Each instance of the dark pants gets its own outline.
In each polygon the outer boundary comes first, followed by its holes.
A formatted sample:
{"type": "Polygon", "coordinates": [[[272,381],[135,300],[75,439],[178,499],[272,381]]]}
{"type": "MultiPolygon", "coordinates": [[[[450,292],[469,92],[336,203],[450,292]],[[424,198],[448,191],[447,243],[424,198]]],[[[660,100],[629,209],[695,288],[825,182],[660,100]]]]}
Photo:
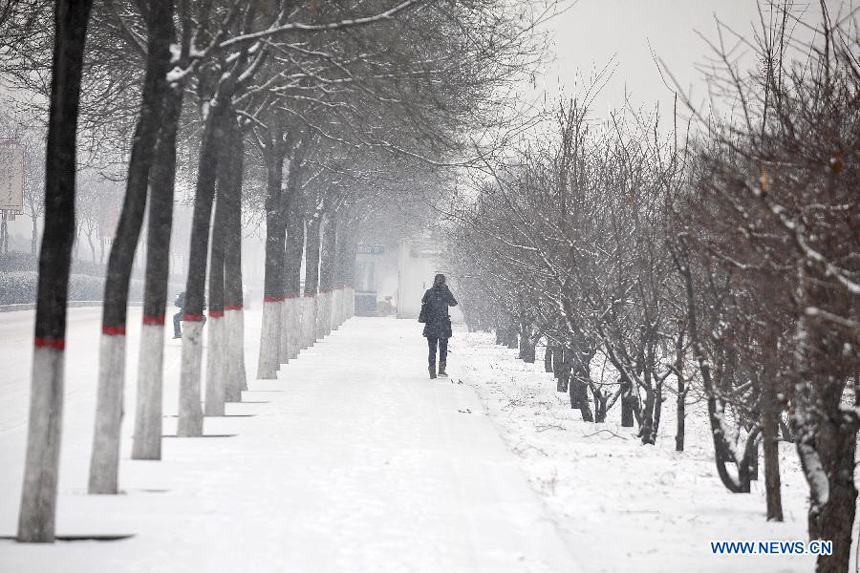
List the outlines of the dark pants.
{"type": "Polygon", "coordinates": [[[446,363],[447,353],[447,348],[448,338],[443,338],[427,337],[429,352],[429,366],[436,366],[436,351],[437,343],[438,341],[439,355],[439,359],[440,363],[446,363]]]}
{"type": "Polygon", "coordinates": [[[181,310],[173,315],[174,335],[176,337],[180,337],[181,335],[180,321],[182,320],[183,311],[181,310]]]}

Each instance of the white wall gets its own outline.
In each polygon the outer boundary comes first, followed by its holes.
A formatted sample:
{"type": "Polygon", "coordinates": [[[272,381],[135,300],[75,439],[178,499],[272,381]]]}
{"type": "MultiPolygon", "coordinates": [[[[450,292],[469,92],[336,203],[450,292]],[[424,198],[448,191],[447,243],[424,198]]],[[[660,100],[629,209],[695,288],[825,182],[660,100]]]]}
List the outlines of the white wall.
{"type": "Polygon", "coordinates": [[[433,280],[438,268],[437,258],[433,256],[413,256],[413,243],[409,241],[402,241],[399,246],[398,259],[398,277],[397,318],[417,318],[420,311],[421,299],[425,291],[432,286],[433,280]]]}

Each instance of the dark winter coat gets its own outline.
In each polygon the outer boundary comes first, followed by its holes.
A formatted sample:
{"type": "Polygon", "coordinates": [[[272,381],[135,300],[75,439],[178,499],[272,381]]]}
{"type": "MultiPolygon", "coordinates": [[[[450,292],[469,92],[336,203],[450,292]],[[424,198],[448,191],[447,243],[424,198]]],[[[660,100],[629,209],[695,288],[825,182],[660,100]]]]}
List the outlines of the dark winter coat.
{"type": "Polygon", "coordinates": [[[431,338],[450,338],[452,335],[452,330],[450,318],[448,312],[448,307],[457,305],[458,303],[450,291],[447,286],[438,287],[434,286],[426,291],[422,299],[422,314],[424,318],[425,326],[423,332],[423,336],[431,338]]]}

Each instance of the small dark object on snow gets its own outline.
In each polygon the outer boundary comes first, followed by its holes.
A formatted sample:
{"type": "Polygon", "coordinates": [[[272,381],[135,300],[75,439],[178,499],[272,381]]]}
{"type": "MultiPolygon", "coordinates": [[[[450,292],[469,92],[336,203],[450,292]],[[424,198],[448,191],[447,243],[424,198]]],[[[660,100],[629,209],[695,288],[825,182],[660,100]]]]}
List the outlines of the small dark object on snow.
{"type": "Polygon", "coordinates": [[[457,410],[459,413],[470,414],[473,412],[468,408],[464,409],[459,409],[457,410]]]}

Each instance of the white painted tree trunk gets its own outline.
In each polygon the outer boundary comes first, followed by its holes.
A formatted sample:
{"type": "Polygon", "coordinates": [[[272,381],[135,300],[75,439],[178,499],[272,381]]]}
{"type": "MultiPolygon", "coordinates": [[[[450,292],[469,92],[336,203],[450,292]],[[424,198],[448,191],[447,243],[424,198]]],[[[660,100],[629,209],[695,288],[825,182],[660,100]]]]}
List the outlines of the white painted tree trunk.
{"type": "Polygon", "coordinates": [[[343,297],[343,289],[340,288],[334,291],[333,307],[332,330],[337,330],[342,322],[342,318],[341,314],[343,297]]]}
{"type": "Polygon", "coordinates": [[[312,345],[311,338],[311,330],[310,326],[313,322],[314,300],[313,302],[313,297],[306,296],[302,298],[303,313],[302,311],[301,342],[301,346],[303,350],[308,348],[312,345]]]}
{"type": "Polygon", "coordinates": [[[320,293],[316,298],[315,321],[315,330],[314,337],[315,341],[322,340],[325,336],[325,329],[324,325],[325,323],[328,294],[326,293],[320,293]]]}
{"type": "Polygon", "coordinates": [[[294,296],[287,299],[286,303],[288,307],[287,314],[288,342],[288,358],[295,359],[298,355],[300,350],[301,326],[301,299],[294,296]]]}
{"type": "Polygon", "coordinates": [[[159,324],[146,322],[142,325],[139,355],[134,436],[131,459],[154,460],[161,460],[162,424],[163,362],[164,346],[164,321],[159,324]]]}
{"type": "Polygon", "coordinates": [[[184,321],[182,341],[182,358],[180,382],[180,394],[177,435],[181,437],[192,437],[201,436],[203,431],[203,411],[201,405],[201,378],[203,321],[184,321]]]}
{"type": "Polygon", "coordinates": [[[225,415],[226,377],[227,349],[225,343],[225,317],[214,312],[210,314],[208,323],[207,358],[207,369],[204,416],[221,416],[225,415]]]}
{"type": "Polygon", "coordinates": [[[291,325],[291,353],[290,358],[296,358],[298,357],[303,345],[302,341],[304,301],[301,297],[295,297],[290,300],[293,307],[291,325]]]}
{"type": "Polygon", "coordinates": [[[325,296],[321,291],[315,298],[314,314],[313,337],[314,343],[322,338],[321,333],[321,316],[324,306],[324,300],[325,296]]]}
{"type": "Polygon", "coordinates": [[[280,322],[279,345],[279,365],[287,364],[289,361],[289,339],[290,335],[289,328],[289,299],[285,298],[281,303],[280,322]]]}
{"type": "Polygon", "coordinates": [[[287,296],[284,301],[283,322],[282,326],[284,329],[282,336],[284,355],[284,360],[281,364],[288,363],[290,359],[294,358],[293,353],[293,346],[295,342],[295,333],[293,329],[294,315],[294,304],[295,298],[287,296]]]}
{"type": "Polygon", "coordinates": [[[117,494],[121,428],[123,413],[123,394],[126,338],[124,332],[115,334],[102,334],[100,342],[99,374],[94,438],[91,456],[88,490],[89,494],[117,494]]]}
{"type": "Polygon", "coordinates": [[[331,331],[331,324],[332,298],[333,294],[331,290],[327,293],[326,293],[324,310],[323,319],[321,326],[322,327],[323,337],[325,337],[329,335],[331,331]]]}
{"type": "Polygon", "coordinates": [[[317,302],[318,294],[317,296],[309,297],[307,303],[307,320],[305,326],[306,330],[305,335],[306,336],[305,340],[306,348],[312,347],[316,339],[316,322],[317,302]]]}
{"type": "Polygon", "coordinates": [[[244,385],[247,390],[247,381],[245,380],[244,355],[243,311],[239,309],[227,309],[224,316],[224,335],[225,353],[227,357],[225,375],[225,401],[230,402],[241,402],[241,392],[244,385]]]}
{"type": "Polygon", "coordinates": [[[276,379],[279,365],[279,359],[278,355],[281,325],[279,301],[264,301],[263,309],[259,361],[258,366],[257,379],[276,379]]]}
{"type": "Polygon", "coordinates": [[[238,354],[239,386],[240,393],[237,401],[241,401],[241,391],[248,391],[247,375],[245,363],[244,328],[244,308],[239,308],[236,317],[237,342],[238,354]]]}
{"type": "Polygon", "coordinates": [[[19,542],[53,542],[55,535],[55,522],[64,390],[64,351],[62,347],[42,346],[34,347],[28,435],[23,486],[17,536],[19,542]]]}

